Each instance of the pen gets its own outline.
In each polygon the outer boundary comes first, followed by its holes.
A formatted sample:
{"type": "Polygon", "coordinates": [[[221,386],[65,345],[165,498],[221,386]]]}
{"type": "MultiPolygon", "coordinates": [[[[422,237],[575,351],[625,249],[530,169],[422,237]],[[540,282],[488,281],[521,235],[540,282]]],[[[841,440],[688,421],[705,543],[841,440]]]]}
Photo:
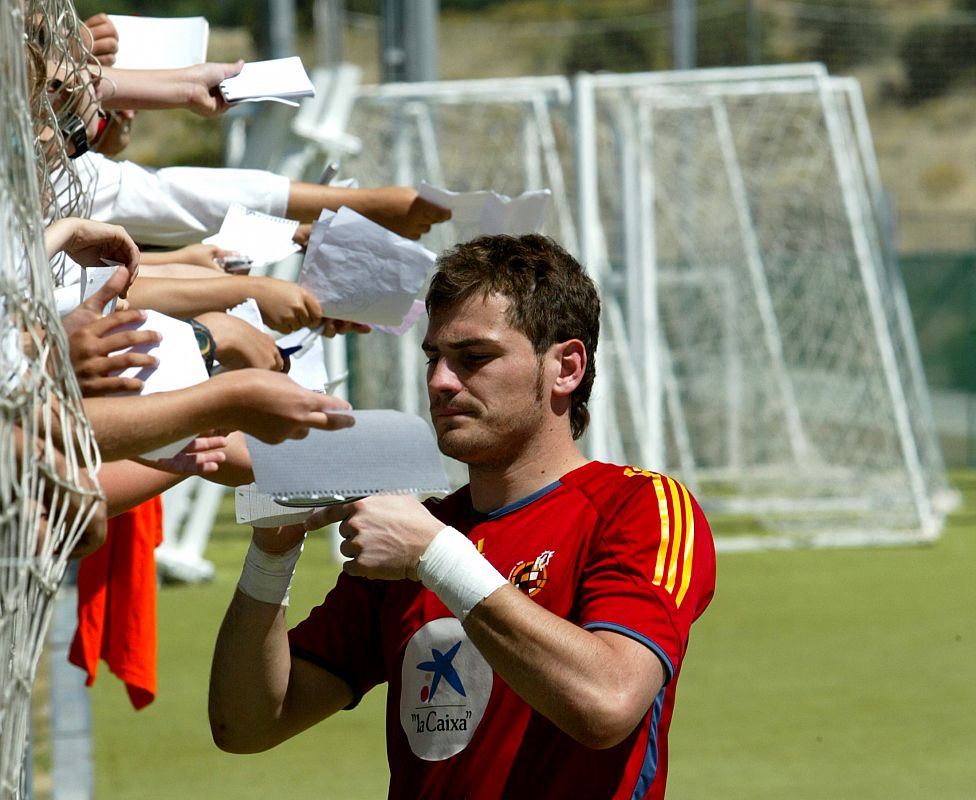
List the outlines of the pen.
{"type": "Polygon", "coordinates": [[[324,322],[313,328],[300,340],[298,344],[286,347],[278,347],[279,351],[283,357],[292,357],[299,358],[305,354],[313,345],[323,329],[324,322]]]}
{"type": "Polygon", "coordinates": [[[325,168],[319,180],[319,185],[328,185],[335,177],[338,172],[338,165],[334,162],[330,162],[325,168]]]}

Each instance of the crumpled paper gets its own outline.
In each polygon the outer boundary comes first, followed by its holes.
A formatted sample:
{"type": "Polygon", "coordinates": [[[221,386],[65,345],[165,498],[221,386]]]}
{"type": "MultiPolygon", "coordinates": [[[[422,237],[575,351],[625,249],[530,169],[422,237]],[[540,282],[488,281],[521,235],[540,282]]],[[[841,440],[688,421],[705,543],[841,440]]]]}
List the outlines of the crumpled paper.
{"type": "Polygon", "coordinates": [[[336,213],[325,211],[313,226],[298,282],[310,291],[320,302],[326,317],[369,324],[397,327],[403,323],[434,264],[435,254],[418,243],[390,231],[346,207],[341,207],[336,213]]]}

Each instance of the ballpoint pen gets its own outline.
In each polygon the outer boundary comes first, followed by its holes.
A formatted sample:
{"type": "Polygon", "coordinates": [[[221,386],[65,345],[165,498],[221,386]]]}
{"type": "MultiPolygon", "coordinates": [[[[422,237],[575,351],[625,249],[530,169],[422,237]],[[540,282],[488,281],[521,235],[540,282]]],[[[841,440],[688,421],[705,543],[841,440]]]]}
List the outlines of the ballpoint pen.
{"type": "Polygon", "coordinates": [[[328,185],[335,177],[338,172],[338,165],[334,162],[330,162],[325,168],[319,180],[319,185],[328,185]]]}

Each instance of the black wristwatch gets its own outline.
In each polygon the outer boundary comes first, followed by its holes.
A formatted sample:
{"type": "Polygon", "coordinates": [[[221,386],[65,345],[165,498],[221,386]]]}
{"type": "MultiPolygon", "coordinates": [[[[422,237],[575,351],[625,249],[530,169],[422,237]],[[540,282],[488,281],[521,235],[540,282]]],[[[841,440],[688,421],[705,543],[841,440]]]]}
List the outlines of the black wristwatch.
{"type": "Polygon", "coordinates": [[[207,326],[195,319],[191,319],[187,320],[193,329],[201,355],[204,360],[208,375],[212,374],[214,364],[216,349],[216,342],[210,330],[207,326]]]}

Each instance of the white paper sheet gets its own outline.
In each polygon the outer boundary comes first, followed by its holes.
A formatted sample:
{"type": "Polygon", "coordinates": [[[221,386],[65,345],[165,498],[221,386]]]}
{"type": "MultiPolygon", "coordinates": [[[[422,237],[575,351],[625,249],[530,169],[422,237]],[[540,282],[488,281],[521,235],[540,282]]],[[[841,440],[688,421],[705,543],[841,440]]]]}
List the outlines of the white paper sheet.
{"type": "Polygon", "coordinates": [[[229,208],[218,232],[203,241],[207,244],[211,244],[249,256],[252,260],[252,269],[269,266],[299,251],[301,247],[292,239],[299,222],[269,215],[249,209],[235,203],[229,208]]]}
{"type": "Polygon", "coordinates": [[[204,63],[207,58],[209,27],[208,21],[203,16],[169,18],[116,15],[109,15],[119,34],[119,43],[114,66],[123,69],[176,69],[204,63]]]}
{"type": "Polygon", "coordinates": [[[265,332],[266,330],[260,308],[254,298],[246,298],[243,302],[227,310],[228,314],[248,323],[260,331],[265,332]]]}
{"type": "Polygon", "coordinates": [[[226,79],[219,84],[220,91],[228,103],[273,101],[297,107],[299,98],[315,95],[315,90],[299,57],[293,56],[285,58],[246,63],[238,75],[226,79]]]}
{"type": "Polygon", "coordinates": [[[542,226],[551,191],[547,189],[525,192],[513,198],[488,190],[464,192],[454,192],[422,182],[418,190],[421,197],[433,203],[452,210],[452,220],[459,223],[478,223],[483,234],[503,234],[518,235],[538,232],[542,226]]]}
{"type": "MultiPolygon", "coordinates": [[[[81,277],[81,303],[102,288],[105,284],[119,269],[119,263],[100,267],[89,267],[82,270],[81,277]]],[[[119,298],[115,297],[108,301],[102,309],[103,315],[114,313],[119,298]]]]}
{"type": "Polygon", "coordinates": [[[433,266],[435,254],[416,242],[397,235],[346,207],[342,207],[336,214],[325,213],[313,226],[299,280],[321,303],[327,317],[378,325],[398,326],[403,323],[433,266]]]}
{"type": "MultiPolygon", "coordinates": [[[[159,332],[163,339],[158,343],[125,349],[112,354],[134,351],[148,353],[156,357],[159,363],[154,367],[131,367],[118,373],[122,376],[140,379],[145,383],[138,395],[149,395],[160,392],[182,389],[204,382],[209,379],[193,330],[188,323],[148,309],[145,321],[118,327],[117,332],[136,330],[153,330],[159,332]]],[[[180,452],[194,437],[190,437],[144,454],[147,459],[169,458],[180,452]]]]}
{"type": "MultiPolygon", "coordinates": [[[[105,284],[117,270],[119,266],[112,266],[83,268],[79,270],[80,276],[79,283],[58,287],[54,291],[56,306],[59,316],[63,317],[75,310],[80,304],[105,284]]],[[[104,307],[102,313],[107,314],[111,313],[116,309],[117,298],[113,298],[104,307]]]]}

